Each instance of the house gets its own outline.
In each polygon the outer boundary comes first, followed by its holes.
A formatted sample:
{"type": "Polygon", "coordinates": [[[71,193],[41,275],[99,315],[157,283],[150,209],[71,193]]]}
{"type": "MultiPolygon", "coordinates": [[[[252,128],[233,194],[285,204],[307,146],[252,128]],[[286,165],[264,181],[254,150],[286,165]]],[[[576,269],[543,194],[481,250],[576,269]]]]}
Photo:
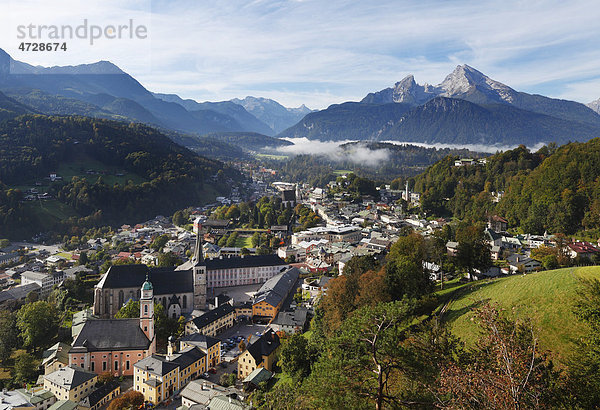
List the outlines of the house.
{"type": "Polygon", "coordinates": [[[238,358],[238,378],[243,380],[255,370],[261,367],[273,372],[273,366],[276,362],[276,356],[281,343],[279,337],[271,328],[259,338],[250,344],[247,348],[238,358]]]}
{"type": "Polygon", "coordinates": [[[19,302],[25,300],[30,293],[40,294],[41,286],[36,283],[32,283],[27,285],[22,285],[6,290],[0,291],[0,305],[8,304],[12,302],[19,302]]]}
{"type": "Polygon", "coordinates": [[[43,385],[44,389],[50,392],[55,396],[57,400],[69,400],[77,403],[78,402],[89,395],[94,390],[97,379],[96,374],[75,366],[67,366],[59,369],[52,373],[43,376],[44,381],[43,385]]]}
{"type": "Polygon", "coordinates": [[[227,395],[218,395],[212,398],[208,404],[207,408],[210,409],[236,410],[249,410],[253,407],[245,403],[237,398],[237,395],[233,394],[229,394],[227,395]]]}
{"type": "Polygon", "coordinates": [[[270,327],[277,332],[282,331],[289,334],[301,333],[305,330],[308,323],[307,318],[307,314],[308,312],[306,308],[298,308],[292,311],[279,312],[276,318],[270,323],[270,327]]]}
{"type": "Polygon", "coordinates": [[[78,403],[78,410],[98,410],[117,397],[121,394],[121,388],[120,383],[115,380],[106,383],[95,390],[78,403]]]}
{"type": "Polygon", "coordinates": [[[195,347],[188,347],[177,353],[174,350],[174,345],[172,341],[169,345],[169,351],[167,356],[153,355],[145,358],[135,364],[134,381],[133,389],[144,395],[146,401],[155,405],[170,398],[191,380],[193,380],[206,371],[206,355],[199,349],[195,347]]]}
{"type": "Polygon", "coordinates": [[[230,303],[226,303],[220,306],[186,322],[185,327],[185,331],[186,335],[197,333],[210,336],[215,336],[222,331],[233,326],[234,325],[236,316],[235,309],[230,303]]]}
{"type": "Polygon", "coordinates": [[[510,271],[513,273],[519,272],[521,268],[525,273],[529,273],[541,267],[541,263],[538,261],[526,256],[517,254],[513,254],[506,258],[507,262],[508,262],[510,271]]]}
{"type": "Polygon", "coordinates": [[[78,407],[77,403],[73,401],[69,400],[59,400],[47,409],[50,410],[76,410],[78,407]]]}
{"type": "Polygon", "coordinates": [[[52,290],[54,286],[59,284],[64,280],[64,276],[63,272],[57,272],[49,274],[38,272],[26,271],[21,274],[21,285],[27,285],[35,283],[40,286],[40,296],[47,296],[52,290]]]}
{"type": "Polygon", "coordinates": [[[254,295],[252,307],[253,317],[258,318],[263,318],[272,319],[276,317],[285,300],[290,294],[296,290],[296,286],[299,276],[299,270],[296,268],[290,268],[268,280],[254,295]]]}
{"type": "Polygon", "coordinates": [[[38,410],[47,410],[50,406],[56,402],[56,397],[49,391],[39,387],[38,388],[28,389],[19,389],[10,391],[4,390],[0,391],[0,409],[5,410],[17,409],[38,410]]]}
{"type": "Polygon", "coordinates": [[[589,242],[585,241],[575,241],[567,245],[569,249],[569,254],[572,259],[578,257],[583,259],[583,258],[591,260],[594,256],[600,253],[600,251],[589,242]]]}
{"type": "Polygon", "coordinates": [[[179,340],[179,347],[181,351],[188,347],[196,347],[206,354],[207,358],[207,368],[213,367],[220,363],[221,353],[221,343],[218,339],[205,335],[197,333],[182,336],[179,340]]]}
{"type": "Polygon", "coordinates": [[[71,348],[71,346],[61,342],[59,342],[43,352],[42,361],[42,365],[44,368],[45,374],[49,374],[61,368],[69,365],[69,358],[68,354],[71,348]]]}
{"type": "Polygon", "coordinates": [[[86,320],[73,343],[69,355],[69,364],[74,365],[86,370],[100,374],[107,371],[116,376],[130,376],[134,374],[133,365],[143,358],[154,353],[156,349],[154,314],[153,284],[147,280],[141,286],[140,311],[140,317],[131,319],[98,319],[86,320]]]}
{"type": "Polygon", "coordinates": [[[206,380],[194,380],[187,384],[181,392],[182,406],[178,409],[184,410],[200,408],[223,409],[232,409],[237,408],[229,406],[236,401],[240,401],[244,393],[233,387],[226,388],[206,380]],[[221,402],[213,402],[213,407],[208,407],[212,399],[219,396],[225,397],[227,400],[225,403],[221,402]],[[229,403],[229,398],[232,398],[232,403],[229,403]]]}
{"type": "Polygon", "coordinates": [[[488,227],[493,230],[497,232],[505,232],[508,228],[508,221],[504,218],[497,215],[492,215],[488,220],[488,227]]]}
{"type": "Polygon", "coordinates": [[[262,382],[268,382],[272,378],[273,374],[272,372],[262,367],[259,367],[249,374],[243,381],[245,391],[249,391],[258,388],[262,382]]]}
{"type": "Polygon", "coordinates": [[[453,241],[449,241],[446,243],[446,247],[448,256],[456,256],[458,252],[458,242],[453,241]]]}

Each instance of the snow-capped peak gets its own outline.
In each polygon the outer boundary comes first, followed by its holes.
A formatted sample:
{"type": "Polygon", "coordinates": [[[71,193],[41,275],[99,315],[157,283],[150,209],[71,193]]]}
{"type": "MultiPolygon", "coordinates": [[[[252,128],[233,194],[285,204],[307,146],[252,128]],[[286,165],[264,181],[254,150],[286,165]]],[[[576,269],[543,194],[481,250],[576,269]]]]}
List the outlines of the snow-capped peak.
{"type": "Polygon", "coordinates": [[[586,105],[590,108],[599,114],[600,114],[600,98],[597,100],[593,101],[586,105]]]}

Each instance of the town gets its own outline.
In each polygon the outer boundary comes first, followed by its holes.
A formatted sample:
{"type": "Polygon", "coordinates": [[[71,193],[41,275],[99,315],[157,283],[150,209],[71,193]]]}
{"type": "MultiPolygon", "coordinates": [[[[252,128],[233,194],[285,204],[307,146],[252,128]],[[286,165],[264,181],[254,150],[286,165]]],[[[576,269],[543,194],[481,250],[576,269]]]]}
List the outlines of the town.
{"type": "MultiPolygon", "coordinates": [[[[38,409],[98,409],[128,400],[137,405],[217,408],[219,402],[227,402],[230,409],[251,409],[250,396],[255,389],[265,391],[280,378],[279,352],[285,338],[308,331],[320,299],[327,293],[330,280],[345,273],[345,266],[354,258],[384,258],[400,237],[444,238],[455,223],[445,218],[426,218],[419,214],[420,195],[408,189],[391,189],[390,185],[375,188],[376,195],[353,196],[348,188],[357,176],[345,173],[323,188],[278,181],[265,183],[256,171],[249,192],[253,199],[243,203],[236,187],[230,197],[222,197],[213,205],[179,211],[172,218],[158,217],[144,223],[122,226],[112,234],[82,240],[70,237],[65,243],[54,245],[3,242],[0,254],[1,275],[0,309],[8,315],[16,313],[20,331],[36,333],[25,317],[26,309],[50,309],[56,317],[48,317],[47,331],[59,332],[26,336],[34,355],[23,352],[15,358],[14,382],[25,387],[12,390],[5,388],[0,396],[3,408],[34,407],[38,409]],[[268,208],[266,212],[251,209],[254,203],[268,208]]],[[[481,249],[488,255],[470,261],[460,240],[445,240],[440,251],[429,254],[422,267],[433,283],[480,280],[556,268],[559,263],[550,249],[579,265],[597,263],[600,256],[598,245],[583,241],[568,241],[555,235],[511,234],[506,218],[492,214],[481,234],[481,249]]],[[[4,357],[11,354],[11,346],[2,346],[4,357]]]]}

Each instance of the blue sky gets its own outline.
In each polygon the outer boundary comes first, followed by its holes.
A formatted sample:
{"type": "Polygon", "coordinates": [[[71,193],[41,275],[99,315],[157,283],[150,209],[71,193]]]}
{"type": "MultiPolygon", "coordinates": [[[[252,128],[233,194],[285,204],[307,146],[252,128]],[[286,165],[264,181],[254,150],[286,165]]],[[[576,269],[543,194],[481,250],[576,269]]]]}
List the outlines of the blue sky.
{"type": "Polygon", "coordinates": [[[280,0],[167,0],[159,1],[115,0],[55,0],[51,2],[36,0],[3,1],[9,12],[0,14],[0,46],[16,59],[39,65],[64,65],[110,60],[132,75],[151,91],[180,94],[184,98],[215,101],[250,95],[273,98],[288,106],[297,106],[303,103],[312,108],[323,108],[330,104],[360,99],[369,92],[388,87],[408,74],[414,74],[417,82],[437,84],[459,64],[469,64],[493,78],[518,90],[586,102],[600,98],[600,8],[597,1],[582,0],[562,1],[527,0],[479,1],[303,0],[288,1],[280,0]],[[82,40],[69,40],[69,52],[28,53],[19,51],[15,28],[21,24],[80,24],[83,18],[97,25],[120,24],[133,17],[136,23],[149,26],[149,38],[142,40],[100,40],[92,46],[82,40]]]}

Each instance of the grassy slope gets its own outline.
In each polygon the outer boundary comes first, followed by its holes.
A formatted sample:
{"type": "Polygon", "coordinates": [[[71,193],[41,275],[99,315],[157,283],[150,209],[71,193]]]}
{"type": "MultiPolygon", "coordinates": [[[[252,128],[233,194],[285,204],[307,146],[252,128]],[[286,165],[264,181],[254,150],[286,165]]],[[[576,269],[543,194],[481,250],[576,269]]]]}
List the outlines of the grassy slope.
{"type": "Polygon", "coordinates": [[[472,320],[472,309],[486,301],[497,302],[514,317],[530,317],[539,339],[542,350],[552,351],[553,356],[559,363],[565,359],[574,348],[573,341],[582,335],[585,328],[577,320],[572,312],[574,299],[577,291],[579,278],[593,278],[600,279],[600,267],[585,267],[581,268],[569,268],[530,274],[525,276],[517,275],[495,280],[476,282],[456,289],[456,299],[450,303],[443,319],[450,325],[452,332],[463,339],[469,346],[477,339],[479,330],[472,320]]]}

